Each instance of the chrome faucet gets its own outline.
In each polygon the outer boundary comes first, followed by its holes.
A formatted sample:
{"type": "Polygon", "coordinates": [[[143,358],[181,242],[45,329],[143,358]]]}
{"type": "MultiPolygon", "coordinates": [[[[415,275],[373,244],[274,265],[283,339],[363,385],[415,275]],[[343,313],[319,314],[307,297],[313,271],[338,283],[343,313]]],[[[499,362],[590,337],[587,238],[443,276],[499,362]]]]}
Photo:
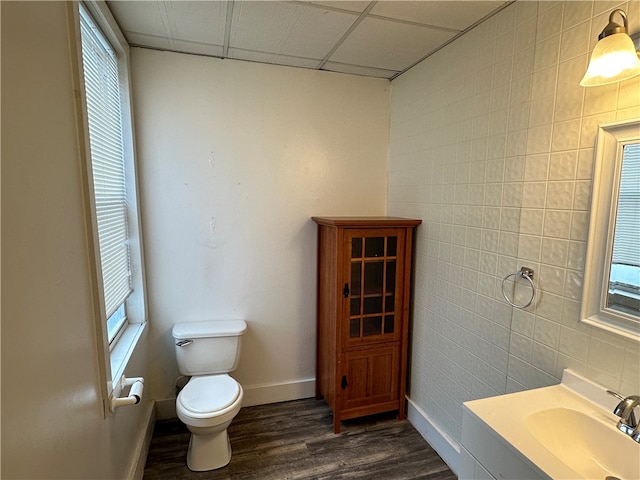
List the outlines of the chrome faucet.
{"type": "Polygon", "coordinates": [[[624,397],[616,392],[607,389],[607,393],[608,393],[621,400],[613,411],[614,414],[620,417],[620,419],[617,424],[617,428],[624,433],[632,437],[635,441],[640,443],[640,429],[633,410],[640,405],[640,396],[634,395],[624,397]]]}

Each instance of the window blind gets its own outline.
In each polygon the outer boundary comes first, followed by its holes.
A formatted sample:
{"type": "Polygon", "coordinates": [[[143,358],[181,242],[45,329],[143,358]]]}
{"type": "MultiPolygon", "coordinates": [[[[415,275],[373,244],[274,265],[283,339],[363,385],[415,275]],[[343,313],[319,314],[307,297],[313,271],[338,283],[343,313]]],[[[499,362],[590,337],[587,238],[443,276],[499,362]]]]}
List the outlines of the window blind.
{"type": "Polygon", "coordinates": [[[623,153],[622,173],[619,193],[613,250],[612,263],[616,264],[640,267],[640,144],[630,144],[624,146],[623,153]]]}
{"type": "Polygon", "coordinates": [[[102,272],[106,317],[110,317],[123,303],[131,291],[129,251],[128,247],[127,206],[120,96],[117,57],[98,28],[85,10],[81,7],[81,39],[89,134],[100,258],[102,272]]]}

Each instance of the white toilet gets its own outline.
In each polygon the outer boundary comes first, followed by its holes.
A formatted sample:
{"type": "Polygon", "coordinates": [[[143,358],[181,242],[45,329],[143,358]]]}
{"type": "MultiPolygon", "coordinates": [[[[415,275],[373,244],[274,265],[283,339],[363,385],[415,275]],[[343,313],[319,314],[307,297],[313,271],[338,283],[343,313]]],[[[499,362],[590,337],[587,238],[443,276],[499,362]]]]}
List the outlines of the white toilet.
{"type": "Polygon", "coordinates": [[[175,341],[176,357],[180,374],[192,377],[178,395],[176,401],[176,409],[178,417],[191,431],[190,443],[187,455],[187,465],[191,471],[205,471],[223,467],[229,463],[231,458],[231,449],[227,431],[228,427],[241,408],[243,393],[242,386],[227,374],[237,367],[240,351],[241,337],[247,329],[247,323],[241,320],[180,322],[173,327],[172,334],[175,341]]]}

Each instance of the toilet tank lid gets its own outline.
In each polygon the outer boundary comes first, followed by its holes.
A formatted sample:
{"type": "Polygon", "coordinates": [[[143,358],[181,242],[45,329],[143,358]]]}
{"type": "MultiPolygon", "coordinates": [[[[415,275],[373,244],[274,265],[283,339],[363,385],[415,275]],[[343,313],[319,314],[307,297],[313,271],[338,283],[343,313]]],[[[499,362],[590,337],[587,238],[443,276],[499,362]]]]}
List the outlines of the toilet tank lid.
{"type": "Polygon", "coordinates": [[[208,321],[201,321],[187,322],[175,324],[172,330],[173,338],[179,340],[193,338],[200,338],[212,336],[234,336],[241,335],[247,330],[247,323],[243,320],[210,320],[208,321]]]}

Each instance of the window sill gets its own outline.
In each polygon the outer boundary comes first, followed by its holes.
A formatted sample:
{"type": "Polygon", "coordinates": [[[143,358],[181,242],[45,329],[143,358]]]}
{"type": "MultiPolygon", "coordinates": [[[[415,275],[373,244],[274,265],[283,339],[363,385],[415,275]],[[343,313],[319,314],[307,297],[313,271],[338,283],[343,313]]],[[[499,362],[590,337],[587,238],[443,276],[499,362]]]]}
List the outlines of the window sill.
{"type": "Polygon", "coordinates": [[[110,353],[110,362],[112,375],[110,389],[110,394],[119,395],[119,392],[113,391],[118,388],[119,382],[140,339],[146,331],[148,321],[143,323],[132,323],[127,326],[110,353]]]}

